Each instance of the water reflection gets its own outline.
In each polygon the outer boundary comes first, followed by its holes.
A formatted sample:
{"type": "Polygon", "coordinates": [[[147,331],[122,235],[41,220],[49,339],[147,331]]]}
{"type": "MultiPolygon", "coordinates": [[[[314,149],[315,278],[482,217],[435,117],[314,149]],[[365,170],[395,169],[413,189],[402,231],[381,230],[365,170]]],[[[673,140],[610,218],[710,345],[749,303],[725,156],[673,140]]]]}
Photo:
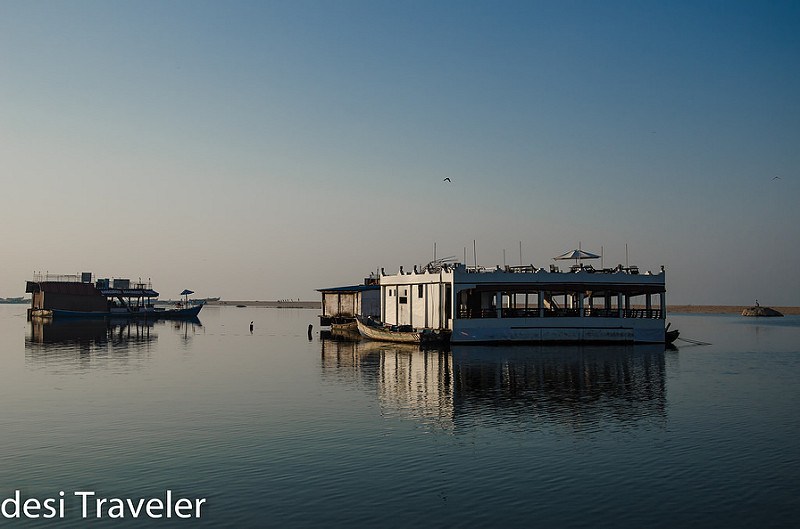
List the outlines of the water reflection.
{"type": "Polygon", "coordinates": [[[627,426],[645,423],[663,426],[666,418],[665,353],[663,346],[454,346],[450,350],[421,350],[414,346],[366,341],[346,340],[327,337],[322,341],[322,366],[324,374],[375,389],[383,413],[398,413],[451,429],[474,425],[543,427],[556,425],[582,431],[595,429],[610,423],[627,426]]]}
{"type": "Polygon", "coordinates": [[[609,422],[630,425],[643,421],[663,423],[665,419],[665,354],[663,346],[589,346],[483,347],[454,349],[454,404],[457,418],[492,422],[525,415],[539,422],[558,423],[579,430],[593,429],[609,422]]]}
{"type": "Polygon", "coordinates": [[[34,318],[30,320],[28,332],[25,339],[26,362],[36,364],[74,364],[76,359],[87,361],[93,358],[122,358],[137,353],[148,352],[158,339],[158,329],[166,327],[172,328],[187,340],[191,339],[191,332],[202,325],[198,318],[183,320],[150,320],[103,318],[75,319],[66,320],[34,318]]]}

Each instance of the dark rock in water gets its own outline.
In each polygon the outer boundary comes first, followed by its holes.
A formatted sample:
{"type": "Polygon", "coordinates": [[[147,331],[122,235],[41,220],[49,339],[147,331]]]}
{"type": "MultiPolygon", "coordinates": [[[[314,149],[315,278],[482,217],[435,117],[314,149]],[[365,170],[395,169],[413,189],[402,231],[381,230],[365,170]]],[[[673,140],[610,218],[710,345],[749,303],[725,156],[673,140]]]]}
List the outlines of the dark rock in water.
{"type": "Polygon", "coordinates": [[[742,316],[763,317],[783,317],[784,315],[778,311],[768,307],[754,306],[753,307],[745,308],[742,312],[742,316]]]}

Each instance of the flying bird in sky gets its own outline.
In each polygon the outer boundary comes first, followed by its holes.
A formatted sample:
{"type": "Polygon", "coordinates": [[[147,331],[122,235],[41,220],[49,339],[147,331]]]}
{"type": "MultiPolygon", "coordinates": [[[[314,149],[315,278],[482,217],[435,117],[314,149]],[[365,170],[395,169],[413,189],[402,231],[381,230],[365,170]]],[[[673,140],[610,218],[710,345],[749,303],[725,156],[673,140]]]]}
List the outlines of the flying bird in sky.
{"type": "Polygon", "coordinates": [[[451,179],[449,177],[445,177],[443,180],[443,181],[450,182],[451,182],[451,179]]]}
{"type": "Polygon", "coordinates": [[[776,176],[772,178],[774,179],[772,180],[780,179],[782,179],[778,176],[776,176]]]}

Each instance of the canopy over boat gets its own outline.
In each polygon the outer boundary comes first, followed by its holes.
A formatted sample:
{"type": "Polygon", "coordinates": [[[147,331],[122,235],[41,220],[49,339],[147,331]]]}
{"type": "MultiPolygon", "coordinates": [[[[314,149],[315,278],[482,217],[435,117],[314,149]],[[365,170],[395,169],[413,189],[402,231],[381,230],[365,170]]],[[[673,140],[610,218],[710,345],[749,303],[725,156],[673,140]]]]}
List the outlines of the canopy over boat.
{"type": "Polygon", "coordinates": [[[599,259],[601,256],[588,252],[584,251],[580,249],[575,249],[566,252],[560,255],[553,258],[555,260],[575,260],[575,261],[587,259],[599,259]]]}

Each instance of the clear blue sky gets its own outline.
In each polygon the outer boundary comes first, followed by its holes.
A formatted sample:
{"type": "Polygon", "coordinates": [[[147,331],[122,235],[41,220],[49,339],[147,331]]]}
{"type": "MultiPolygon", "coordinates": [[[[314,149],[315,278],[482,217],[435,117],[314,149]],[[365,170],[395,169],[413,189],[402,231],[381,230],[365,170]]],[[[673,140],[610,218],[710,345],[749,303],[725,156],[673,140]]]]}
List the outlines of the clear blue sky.
{"type": "Polygon", "coordinates": [[[319,298],[314,289],[358,282],[372,270],[426,263],[434,254],[471,259],[474,239],[480,264],[518,264],[520,241],[524,262],[547,267],[555,255],[578,246],[605,255],[606,266],[628,261],[646,269],[667,268],[669,303],[800,305],[800,2],[527,1],[227,1],[7,1],[0,3],[0,242],[2,249],[0,296],[19,296],[34,270],[151,279],[164,298],[186,289],[230,299],[319,298]]]}

